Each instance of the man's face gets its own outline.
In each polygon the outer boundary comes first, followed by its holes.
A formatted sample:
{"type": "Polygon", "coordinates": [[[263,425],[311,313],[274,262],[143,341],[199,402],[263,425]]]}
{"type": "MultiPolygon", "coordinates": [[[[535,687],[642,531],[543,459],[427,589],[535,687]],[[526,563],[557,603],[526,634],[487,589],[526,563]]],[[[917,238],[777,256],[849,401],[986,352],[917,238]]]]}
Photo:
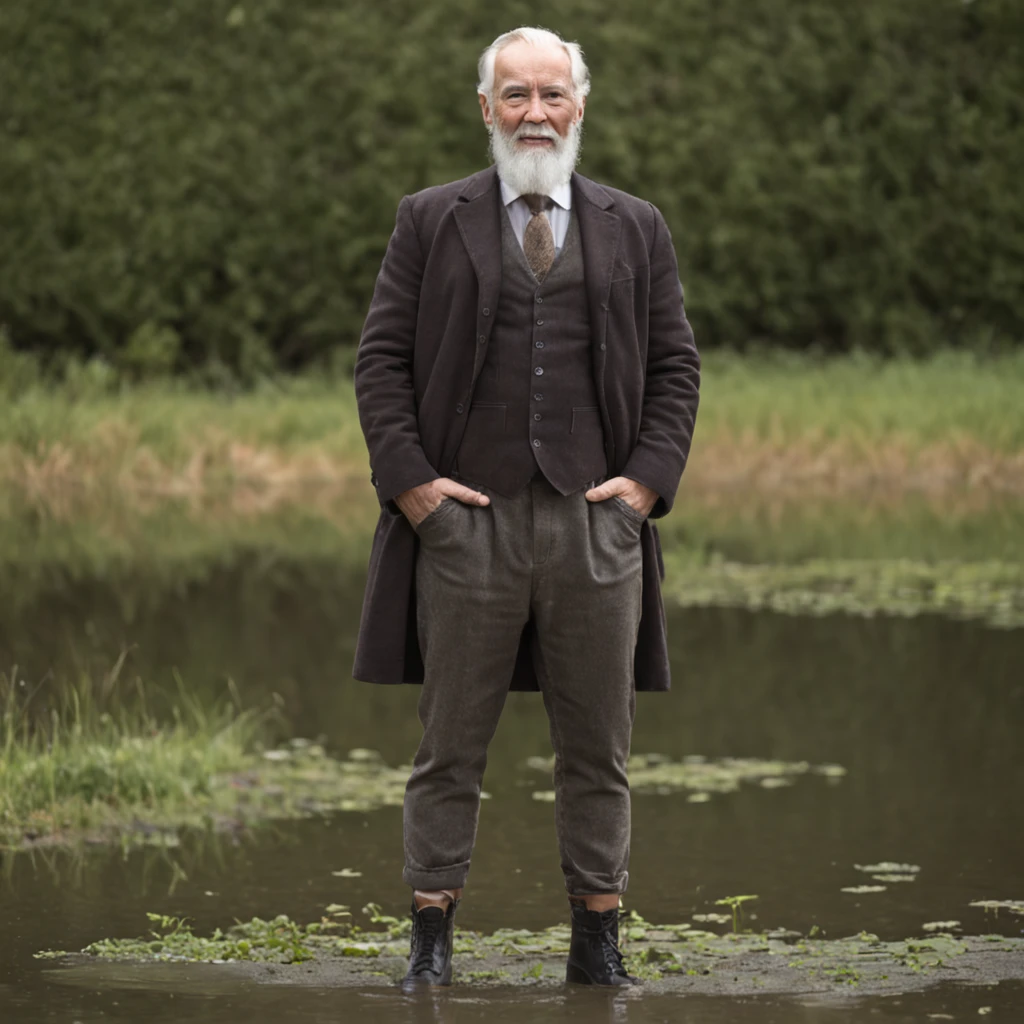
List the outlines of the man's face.
{"type": "Polygon", "coordinates": [[[565,139],[573,125],[582,119],[586,97],[576,100],[573,95],[570,58],[561,46],[543,47],[520,41],[505,46],[496,56],[493,92],[493,105],[481,94],[480,101],[484,120],[488,127],[500,131],[518,153],[552,151],[557,148],[552,132],[565,139]]]}

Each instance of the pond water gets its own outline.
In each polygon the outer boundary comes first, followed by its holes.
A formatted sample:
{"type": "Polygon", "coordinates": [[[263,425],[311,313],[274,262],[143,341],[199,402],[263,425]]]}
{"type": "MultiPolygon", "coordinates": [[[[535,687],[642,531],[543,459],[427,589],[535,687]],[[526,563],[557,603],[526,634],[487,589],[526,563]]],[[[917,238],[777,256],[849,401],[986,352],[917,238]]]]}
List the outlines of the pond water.
{"type": "MultiPolygon", "coordinates": [[[[681,794],[635,796],[631,884],[626,903],[652,922],[684,922],[730,894],[758,894],[749,925],[848,935],[867,929],[886,939],[920,934],[926,921],[960,920],[966,933],[1024,933],[1024,917],[986,917],[970,900],[1024,898],[1024,632],[936,618],[794,617],[725,609],[690,609],[669,614],[675,690],[639,698],[633,751],[671,756],[753,757],[841,764],[849,774],[838,780],[806,775],[784,789],[750,785],[699,804],[681,794]],[[883,861],[921,865],[917,880],[864,896],[840,891],[869,880],[853,866],[883,861]]],[[[458,990],[411,1003],[385,987],[339,990],[245,985],[204,964],[156,974],[124,965],[86,971],[32,959],[37,949],[78,949],[97,938],[143,934],[148,911],[192,917],[201,933],[254,915],[316,920],[328,903],[380,903],[388,913],[404,914],[409,898],[401,883],[401,813],[389,808],[276,825],[233,839],[196,835],[174,851],[89,849],[83,855],[41,851],[7,858],[0,884],[0,1021],[219,1021],[551,1021],[830,1022],[923,1020],[936,1013],[963,1019],[990,1005],[994,1020],[1024,1020],[1024,987],[1010,982],[991,989],[940,987],[900,997],[834,1005],[769,999],[618,997],[586,991],[458,990]],[[331,876],[346,866],[362,873],[350,879],[331,876]]],[[[256,550],[180,574],[125,570],[43,574],[28,588],[9,575],[0,589],[0,664],[36,681],[104,671],[125,647],[128,672],[165,684],[177,673],[193,690],[216,694],[230,676],[253,705],[280,694],[288,733],[323,738],[333,752],[373,746],[393,765],[409,760],[418,738],[415,687],[383,688],[352,682],[349,675],[361,592],[360,573],[328,557],[285,558],[256,550]]],[[[459,924],[487,931],[503,926],[543,928],[566,917],[550,805],[531,798],[539,779],[524,761],[550,752],[546,721],[538,697],[513,694],[491,749],[477,851],[459,924]]]]}

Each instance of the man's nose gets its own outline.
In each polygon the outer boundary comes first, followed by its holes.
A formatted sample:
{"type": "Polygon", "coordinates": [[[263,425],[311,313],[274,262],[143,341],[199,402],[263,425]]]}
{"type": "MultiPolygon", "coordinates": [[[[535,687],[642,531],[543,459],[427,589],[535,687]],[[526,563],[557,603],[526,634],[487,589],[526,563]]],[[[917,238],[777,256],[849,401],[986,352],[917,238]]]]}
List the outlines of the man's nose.
{"type": "Polygon", "coordinates": [[[533,92],[531,96],[529,107],[527,112],[524,116],[526,120],[536,123],[546,121],[546,115],[543,104],[540,97],[539,92],[533,92]]]}

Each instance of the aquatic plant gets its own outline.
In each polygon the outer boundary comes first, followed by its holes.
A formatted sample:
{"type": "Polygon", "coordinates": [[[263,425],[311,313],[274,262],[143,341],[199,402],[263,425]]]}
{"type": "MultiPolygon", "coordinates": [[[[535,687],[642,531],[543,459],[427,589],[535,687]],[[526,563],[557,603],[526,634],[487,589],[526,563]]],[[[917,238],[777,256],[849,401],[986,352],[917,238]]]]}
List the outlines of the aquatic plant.
{"type": "MultiPolygon", "coordinates": [[[[867,930],[848,938],[828,940],[779,928],[760,933],[734,931],[721,935],[684,924],[654,924],[632,910],[621,914],[620,939],[629,971],[650,983],[683,984],[690,991],[704,977],[721,990],[758,990],[767,978],[774,978],[774,990],[820,991],[840,985],[897,991],[913,977],[917,986],[922,975],[934,974],[936,979],[954,979],[956,960],[965,953],[1013,952],[1024,955],[1024,939],[998,936],[956,937],[947,933],[886,943],[867,930]]],[[[268,921],[256,918],[199,937],[185,920],[150,913],[150,934],[134,939],[101,939],[81,951],[86,958],[107,959],[316,964],[332,984],[365,985],[381,978],[395,982],[405,970],[409,922],[385,915],[377,904],[368,904],[358,919],[337,905],[329,906],[319,921],[302,926],[282,914],[268,921]],[[368,929],[358,922],[368,917],[368,929]]],[[[460,984],[561,984],[570,935],[569,925],[561,924],[540,931],[506,928],[487,934],[457,929],[455,937],[456,981],[460,984]]],[[[719,902],[736,911],[748,897],[727,897],[719,902]]],[[[36,955],[51,960],[75,956],[64,951],[45,951],[36,955]]],[[[999,961],[1005,971],[1008,960],[999,961]]]]}
{"type": "MultiPolygon", "coordinates": [[[[738,791],[743,783],[758,784],[765,788],[775,788],[780,784],[789,784],[798,777],[810,775],[821,776],[833,783],[846,776],[846,769],[836,764],[813,765],[808,762],[789,762],[751,758],[709,758],[699,755],[691,755],[677,761],[659,753],[631,754],[627,764],[631,791],[640,794],[665,795],[681,791],[691,791],[691,802],[703,802],[713,795],[738,791]]],[[[534,756],[527,759],[526,767],[551,775],[555,758],[534,756]]],[[[554,791],[535,791],[532,798],[539,801],[554,801],[554,791]]]]}
{"type": "Polygon", "coordinates": [[[721,898],[715,901],[715,905],[730,907],[732,914],[733,933],[738,932],[738,922],[739,918],[742,914],[742,905],[747,902],[759,899],[758,895],[739,895],[721,898]]]}

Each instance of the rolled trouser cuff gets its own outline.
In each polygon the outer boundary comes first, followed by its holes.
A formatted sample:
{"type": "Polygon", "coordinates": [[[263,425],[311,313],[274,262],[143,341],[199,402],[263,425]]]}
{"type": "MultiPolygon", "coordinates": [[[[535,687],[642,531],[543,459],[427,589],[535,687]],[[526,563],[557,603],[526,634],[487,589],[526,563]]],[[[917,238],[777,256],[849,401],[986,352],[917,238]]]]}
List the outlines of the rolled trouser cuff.
{"type": "Polygon", "coordinates": [[[412,888],[427,891],[435,891],[445,889],[460,889],[465,887],[469,869],[469,862],[438,868],[420,868],[407,865],[403,868],[403,881],[412,888]]]}
{"type": "Polygon", "coordinates": [[[628,870],[611,878],[602,878],[598,876],[566,873],[565,882],[567,893],[570,897],[579,897],[591,895],[621,895],[625,893],[628,886],[629,874],[628,870]]]}

